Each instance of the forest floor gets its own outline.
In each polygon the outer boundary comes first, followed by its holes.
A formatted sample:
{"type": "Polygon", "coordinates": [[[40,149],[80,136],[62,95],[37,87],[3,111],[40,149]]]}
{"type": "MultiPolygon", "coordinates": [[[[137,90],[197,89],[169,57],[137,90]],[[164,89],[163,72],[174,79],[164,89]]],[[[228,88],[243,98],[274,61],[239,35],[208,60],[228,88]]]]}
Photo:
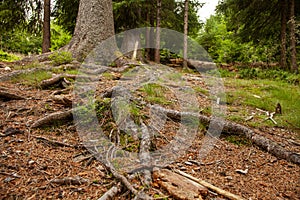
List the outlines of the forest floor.
{"type": "MultiPolygon", "coordinates": [[[[47,71],[29,72],[25,75],[20,74],[6,79],[2,79],[0,83],[0,90],[20,96],[22,99],[12,100],[2,96],[0,102],[0,199],[98,199],[112,187],[118,184],[118,180],[114,178],[112,173],[99,161],[90,156],[82,143],[82,138],[78,135],[75,124],[69,120],[35,128],[31,126],[40,119],[52,113],[69,110],[72,106],[72,101],[74,97],[72,92],[74,87],[71,79],[63,79],[63,82],[46,87],[41,86],[42,80],[51,78],[59,74],[75,74],[71,64],[47,71]]],[[[300,199],[300,165],[280,159],[261,149],[242,136],[222,134],[213,145],[212,150],[199,162],[199,154],[207,128],[200,127],[189,148],[180,156],[164,168],[172,170],[177,169],[185,172],[199,179],[207,181],[217,187],[247,199],[300,199]]],[[[244,117],[250,116],[254,112],[258,112],[255,107],[236,103],[232,100],[227,106],[228,118],[251,128],[257,133],[278,143],[284,148],[297,154],[300,153],[300,145],[299,129],[273,124],[270,120],[264,121],[264,117],[255,117],[249,122],[241,120],[241,116],[235,113],[244,113],[244,117]]],[[[134,119],[143,120],[146,125],[150,123],[146,104],[158,104],[169,109],[180,110],[180,106],[171,91],[154,86],[155,94],[151,94],[145,86],[136,90],[134,96],[145,104],[136,103],[138,109],[130,111],[134,119]]],[[[181,75],[187,86],[195,89],[201,113],[209,116],[211,103],[207,86],[201,74],[184,72],[180,69],[173,69],[181,75]]],[[[158,180],[154,178],[149,186],[142,183],[139,173],[126,176],[136,190],[142,190],[154,199],[173,199],[172,195],[161,187],[158,180]]],[[[114,86],[119,85],[123,72],[104,72],[97,82],[97,90],[96,95],[100,96],[110,90],[114,86]]],[[[165,125],[160,131],[161,136],[154,139],[152,143],[154,149],[163,146],[172,139],[179,126],[177,121],[167,119],[165,125]]],[[[109,135],[118,133],[116,126],[107,110],[103,110],[100,120],[105,134],[109,135]]],[[[50,64],[39,65],[26,63],[26,65],[9,65],[11,71],[0,70],[0,78],[21,70],[28,70],[50,64]]],[[[122,143],[123,138],[119,138],[125,150],[137,151],[138,145],[129,139],[122,143]]],[[[134,196],[123,187],[114,199],[130,199],[134,196]]],[[[227,198],[211,191],[203,199],[225,199],[227,198]]],[[[224,84],[228,93],[235,89],[224,84]]],[[[123,81],[135,82],[134,78],[129,80],[125,78],[123,81]]],[[[99,96],[98,100],[103,103],[105,99],[99,96]]],[[[280,119],[275,115],[274,120],[280,119]]]]}

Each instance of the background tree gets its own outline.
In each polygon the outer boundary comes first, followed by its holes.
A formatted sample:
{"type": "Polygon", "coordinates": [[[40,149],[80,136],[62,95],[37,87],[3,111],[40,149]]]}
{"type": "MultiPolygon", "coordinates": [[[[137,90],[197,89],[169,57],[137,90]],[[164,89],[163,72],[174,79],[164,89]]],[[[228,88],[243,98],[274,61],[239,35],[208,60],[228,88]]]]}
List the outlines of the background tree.
{"type": "Polygon", "coordinates": [[[290,43],[291,53],[291,67],[293,72],[298,73],[298,69],[296,55],[297,57],[296,48],[296,43],[295,26],[296,23],[295,18],[295,2],[294,0],[290,0],[290,34],[290,39],[291,45],[290,43]]]}
{"type": "Polygon", "coordinates": [[[42,53],[45,53],[50,51],[51,44],[50,39],[50,17],[51,9],[50,5],[51,1],[49,0],[44,0],[44,14],[43,31],[43,40],[42,49],[42,53]]]}
{"type": "Polygon", "coordinates": [[[155,47],[156,45],[155,54],[155,62],[160,63],[160,36],[161,20],[161,0],[157,0],[157,7],[156,24],[156,43],[155,47]]]}
{"type": "Polygon", "coordinates": [[[187,62],[187,51],[188,46],[187,42],[188,28],[188,16],[189,4],[189,0],[185,0],[184,11],[184,40],[183,57],[183,67],[186,68],[188,67],[187,62]]]}

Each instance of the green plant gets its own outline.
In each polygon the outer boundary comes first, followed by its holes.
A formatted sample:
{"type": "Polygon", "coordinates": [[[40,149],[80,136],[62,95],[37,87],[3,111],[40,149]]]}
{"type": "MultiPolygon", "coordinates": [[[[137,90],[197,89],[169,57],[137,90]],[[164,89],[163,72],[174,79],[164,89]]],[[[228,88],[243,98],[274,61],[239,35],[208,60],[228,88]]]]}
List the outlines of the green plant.
{"type": "Polygon", "coordinates": [[[49,56],[49,58],[52,62],[54,65],[58,65],[67,64],[73,61],[73,58],[71,53],[66,51],[57,51],[55,52],[49,56]]]}
{"type": "Polygon", "coordinates": [[[156,103],[160,104],[167,105],[171,103],[172,102],[168,100],[165,95],[168,89],[158,84],[153,83],[149,83],[144,85],[143,86],[140,90],[141,91],[146,93],[146,95],[145,99],[150,102],[152,103],[156,103]]]}
{"type": "Polygon", "coordinates": [[[62,27],[54,23],[51,23],[51,46],[50,50],[53,51],[57,50],[62,47],[69,43],[72,37],[70,33],[66,32],[62,27]]]}

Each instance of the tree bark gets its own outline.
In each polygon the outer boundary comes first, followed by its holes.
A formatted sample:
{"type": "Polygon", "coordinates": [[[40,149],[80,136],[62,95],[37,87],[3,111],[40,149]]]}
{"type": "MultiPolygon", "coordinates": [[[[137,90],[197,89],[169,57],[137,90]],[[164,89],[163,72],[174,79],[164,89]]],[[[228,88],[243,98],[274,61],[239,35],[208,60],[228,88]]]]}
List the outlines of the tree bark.
{"type": "Polygon", "coordinates": [[[183,57],[183,67],[186,68],[188,67],[187,60],[187,50],[188,46],[187,42],[188,30],[188,14],[189,4],[189,0],[185,0],[184,11],[184,40],[183,57]]]}
{"type": "Polygon", "coordinates": [[[50,2],[52,1],[48,0],[44,0],[44,14],[43,31],[43,40],[42,49],[42,53],[46,53],[50,51],[51,43],[50,39],[51,35],[50,30],[50,2]]]}
{"type": "Polygon", "coordinates": [[[295,27],[295,0],[290,0],[290,39],[291,57],[291,70],[296,73],[298,73],[298,69],[296,55],[296,44],[295,27]]]}
{"type": "Polygon", "coordinates": [[[114,35],[114,26],[112,6],[112,0],[80,0],[80,2],[78,14],[74,33],[72,38],[69,44],[62,49],[72,52],[74,58],[79,61],[83,61],[88,54],[101,42],[105,40],[114,35]]]}
{"type": "Polygon", "coordinates": [[[156,28],[156,40],[155,57],[155,61],[156,63],[160,63],[160,31],[161,15],[160,17],[161,13],[161,0],[157,0],[157,11],[156,28]]]}
{"type": "Polygon", "coordinates": [[[287,0],[282,0],[280,1],[281,17],[281,50],[280,61],[280,65],[282,69],[287,69],[286,56],[286,38],[287,20],[287,0]]]}

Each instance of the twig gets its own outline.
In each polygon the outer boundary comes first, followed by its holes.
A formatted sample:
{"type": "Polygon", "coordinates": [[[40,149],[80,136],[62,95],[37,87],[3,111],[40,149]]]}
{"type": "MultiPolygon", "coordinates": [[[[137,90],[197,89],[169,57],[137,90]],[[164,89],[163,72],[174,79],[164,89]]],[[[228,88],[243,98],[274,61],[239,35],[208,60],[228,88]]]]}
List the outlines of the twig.
{"type": "Polygon", "coordinates": [[[31,136],[37,139],[45,141],[50,144],[54,146],[66,147],[70,147],[75,148],[76,146],[61,142],[53,140],[40,136],[37,136],[33,135],[31,136]]]}

